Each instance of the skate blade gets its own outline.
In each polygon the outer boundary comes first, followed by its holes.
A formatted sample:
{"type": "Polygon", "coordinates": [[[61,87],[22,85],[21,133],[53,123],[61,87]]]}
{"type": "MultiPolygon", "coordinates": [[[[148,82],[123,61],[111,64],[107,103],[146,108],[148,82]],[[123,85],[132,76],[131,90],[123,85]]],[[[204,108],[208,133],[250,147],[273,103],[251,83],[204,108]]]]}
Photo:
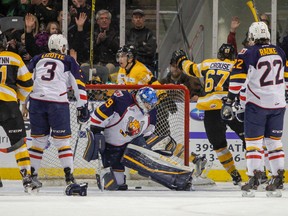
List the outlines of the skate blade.
{"type": "Polygon", "coordinates": [[[267,184],[260,184],[257,189],[257,191],[262,192],[266,192],[266,188],[267,184]]]}
{"type": "Polygon", "coordinates": [[[198,176],[195,172],[195,175],[196,177],[201,176],[203,178],[207,178],[207,176],[213,165],[213,162],[209,161],[208,160],[205,166],[203,171],[202,169],[200,173],[198,176]]]}
{"type": "Polygon", "coordinates": [[[266,196],[269,197],[282,197],[282,192],[280,190],[276,190],[274,191],[266,191],[266,196]]]}
{"type": "Polygon", "coordinates": [[[26,187],[25,189],[24,187],[24,192],[31,195],[35,195],[39,193],[40,189],[38,188],[26,187]]]}
{"type": "Polygon", "coordinates": [[[255,190],[251,190],[249,191],[242,191],[242,197],[255,197],[255,190]]]}

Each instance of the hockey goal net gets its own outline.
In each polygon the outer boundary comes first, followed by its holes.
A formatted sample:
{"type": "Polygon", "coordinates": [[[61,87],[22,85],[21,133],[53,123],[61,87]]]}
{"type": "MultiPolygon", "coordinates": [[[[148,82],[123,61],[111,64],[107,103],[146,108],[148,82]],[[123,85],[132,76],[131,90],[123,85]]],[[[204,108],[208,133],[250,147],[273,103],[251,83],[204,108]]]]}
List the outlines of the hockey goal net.
{"type": "MultiPolygon", "coordinates": [[[[190,164],[189,163],[189,91],[185,86],[179,85],[156,85],[150,86],[157,90],[164,90],[168,96],[157,105],[157,116],[156,135],[171,135],[177,144],[177,155],[181,157],[179,161],[186,165],[190,164]]],[[[87,162],[82,157],[87,144],[86,129],[90,127],[89,123],[81,126],[77,123],[76,112],[76,106],[75,98],[70,93],[70,111],[71,121],[72,137],[70,141],[72,149],[74,152],[74,175],[76,179],[86,179],[95,178],[96,161],[87,162]]],[[[89,101],[89,109],[93,110],[100,105],[116,90],[122,90],[135,91],[144,86],[140,85],[101,85],[86,85],[89,101]]],[[[39,172],[39,179],[63,179],[64,173],[57,155],[57,151],[51,138],[51,143],[44,153],[39,172]]]]}

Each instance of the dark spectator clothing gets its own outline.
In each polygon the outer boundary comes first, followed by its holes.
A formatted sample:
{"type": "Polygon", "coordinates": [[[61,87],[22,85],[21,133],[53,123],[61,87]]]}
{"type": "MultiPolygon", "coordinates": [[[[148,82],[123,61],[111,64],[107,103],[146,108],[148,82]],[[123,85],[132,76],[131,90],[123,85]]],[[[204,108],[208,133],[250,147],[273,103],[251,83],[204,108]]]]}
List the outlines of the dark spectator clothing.
{"type": "Polygon", "coordinates": [[[284,37],[280,47],[283,49],[286,55],[287,61],[288,59],[288,35],[284,37]]]}
{"type": "Polygon", "coordinates": [[[50,5],[45,6],[42,4],[38,5],[34,5],[30,4],[27,9],[27,13],[33,14],[38,18],[39,24],[44,23],[46,27],[48,23],[52,21],[57,21],[58,11],[54,8],[53,4],[48,4],[50,5]]]}
{"type": "MultiPolygon", "coordinates": [[[[96,43],[96,39],[100,31],[101,30],[97,27],[95,28],[94,39],[94,55],[93,53],[94,60],[94,64],[106,65],[107,63],[111,63],[115,66],[119,64],[116,61],[116,55],[119,48],[120,39],[119,38],[119,32],[112,28],[106,31],[107,38],[103,41],[97,45],[96,43]]],[[[81,55],[78,55],[78,61],[82,63],[87,62],[89,62],[90,42],[90,38],[88,34],[83,31],[84,32],[79,32],[75,35],[75,39],[74,40],[76,44],[78,42],[76,49],[77,52],[81,53],[81,55]]]]}
{"type": "Polygon", "coordinates": [[[141,29],[131,28],[128,34],[127,33],[126,44],[129,45],[134,45],[136,50],[137,50],[137,60],[138,60],[150,68],[154,68],[154,60],[156,52],[157,44],[156,38],[151,30],[145,27],[141,29]]]}
{"type": "Polygon", "coordinates": [[[160,80],[159,82],[162,84],[182,84],[186,86],[189,90],[190,94],[190,97],[192,97],[195,95],[200,96],[202,92],[202,88],[203,90],[201,83],[199,79],[195,77],[189,76],[187,74],[183,73],[181,74],[179,79],[177,80],[176,81],[171,78],[171,72],[169,72],[166,77],[160,80]]]}
{"type": "MultiPolygon", "coordinates": [[[[116,59],[116,55],[119,48],[120,41],[119,36],[119,32],[115,30],[111,27],[110,29],[106,31],[107,38],[103,41],[98,44],[96,44],[96,39],[95,39],[94,46],[94,63],[98,64],[99,63],[106,65],[108,63],[112,63],[113,65],[117,65],[116,59]]],[[[96,38],[97,38],[101,30],[97,27],[94,34],[94,38],[96,38]]]]}
{"type": "Polygon", "coordinates": [[[49,52],[48,46],[37,46],[36,44],[36,40],[34,36],[33,37],[33,33],[27,33],[26,31],[25,36],[25,43],[26,49],[31,56],[34,57],[34,56],[45,52],[49,52]]]}

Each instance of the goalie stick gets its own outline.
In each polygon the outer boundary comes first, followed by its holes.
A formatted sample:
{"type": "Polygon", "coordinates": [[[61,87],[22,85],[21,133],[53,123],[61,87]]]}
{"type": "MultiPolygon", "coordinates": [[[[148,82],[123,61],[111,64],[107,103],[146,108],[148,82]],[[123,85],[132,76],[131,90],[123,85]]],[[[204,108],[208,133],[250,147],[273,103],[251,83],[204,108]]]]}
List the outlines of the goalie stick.
{"type": "Polygon", "coordinates": [[[80,136],[80,133],[82,128],[82,124],[79,124],[79,129],[78,130],[77,137],[74,149],[73,156],[73,162],[76,154],[76,152],[77,148],[80,136]]]}

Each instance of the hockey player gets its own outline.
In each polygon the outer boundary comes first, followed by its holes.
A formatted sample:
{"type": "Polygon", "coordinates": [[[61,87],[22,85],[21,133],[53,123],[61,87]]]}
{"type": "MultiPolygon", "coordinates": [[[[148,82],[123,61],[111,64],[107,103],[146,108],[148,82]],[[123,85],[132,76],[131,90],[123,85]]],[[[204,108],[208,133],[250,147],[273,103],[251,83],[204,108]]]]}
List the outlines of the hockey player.
{"type": "Polygon", "coordinates": [[[215,151],[219,161],[228,173],[231,175],[234,185],[238,185],[243,180],[235,166],[235,162],[231,153],[227,147],[226,133],[227,125],[234,131],[236,132],[240,139],[244,142],[244,131],[243,124],[236,119],[229,121],[223,121],[221,117],[222,100],[227,98],[229,76],[234,64],[235,52],[233,46],[229,44],[222,44],[218,52],[218,59],[206,59],[201,64],[197,64],[187,59],[186,53],[182,50],[175,52],[173,57],[178,67],[184,71],[189,75],[195,76],[204,79],[204,95],[199,97],[196,106],[199,110],[204,110],[204,126],[209,141],[213,146],[213,150],[215,151]]]}
{"type": "MultiPolygon", "coordinates": [[[[111,167],[111,171],[107,174],[104,175],[104,188],[107,190],[127,190],[128,188],[125,181],[124,170],[124,165],[137,170],[141,169],[141,173],[154,179],[166,186],[173,185],[174,181],[170,182],[164,177],[155,170],[163,169],[164,175],[173,172],[169,169],[172,167],[161,167],[161,164],[154,164],[154,167],[146,168],[150,165],[148,164],[149,160],[143,162],[141,158],[145,157],[142,151],[157,155],[156,158],[161,156],[157,153],[138,146],[136,148],[136,153],[131,155],[131,151],[133,151],[133,145],[127,153],[126,149],[128,144],[131,143],[142,146],[139,140],[141,140],[141,136],[148,137],[154,132],[156,121],[156,110],[154,109],[158,101],[158,100],[155,90],[149,87],[143,87],[138,90],[136,95],[127,91],[116,91],[106,102],[106,103],[98,107],[91,116],[91,124],[90,129],[93,134],[90,135],[91,139],[87,146],[84,156],[85,160],[97,159],[98,151],[99,150],[101,154],[104,168],[111,167]],[[129,157],[130,161],[123,159],[121,160],[125,151],[126,153],[126,157],[129,157]],[[146,169],[144,170],[138,166],[141,162],[146,169]],[[101,147],[102,151],[98,148],[105,143],[105,148],[101,147]],[[92,156],[96,154],[96,158],[92,156]]],[[[185,173],[186,181],[182,184],[191,186],[190,183],[192,172],[187,167],[185,171],[181,170],[185,173]]],[[[171,188],[181,189],[185,186],[182,185],[178,187],[177,184],[171,188]]],[[[176,176],[176,171],[171,175],[176,176]]]]}
{"type": "MultiPolygon", "coordinates": [[[[73,175],[73,153],[70,146],[71,129],[70,124],[70,117],[69,104],[67,96],[68,88],[72,88],[77,101],[77,121],[81,124],[86,122],[91,117],[88,110],[87,95],[85,89],[85,85],[83,81],[83,76],[78,64],[71,56],[66,55],[68,47],[67,39],[62,34],[55,34],[49,37],[48,46],[51,53],[44,53],[36,56],[30,61],[29,68],[34,76],[34,83],[33,90],[30,96],[29,112],[31,128],[32,146],[29,150],[31,159],[33,179],[37,179],[38,172],[43,155],[43,151],[47,145],[49,135],[53,138],[52,143],[58,148],[58,155],[65,174],[65,180],[67,185],[75,182],[73,175]]],[[[38,180],[40,188],[43,185],[38,180]]]]}
{"type": "Polygon", "coordinates": [[[134,46],[133,45],[127,46],[129,45],[125,45],[119,49],[116,56],[116,59],[120,66],[120,68],[118,72],[117,81],[118,84],[127,84],[125,85],[137,84],[141,85],[146,84],[160,84],[157,79],[153,76],[152,72],[142,63],[137,60],[136,57],[136,51],[134,46]]]}
{"type": "Polygon", "coordinates": [[[268,196],[273,195],[275,190],[283,187],[284,169],[284,156],[283,145],[281,141],[286,104],[285,97],[285,89],[288,85],[288,71],[286,57],[284,51],[279,47],[270,44],[270,34],[267,25],[263,22],[253,22],[249,29],[249,40],[255,44],[247,49],[243,49],[239,54],[230,78],[228,100],[224,103],[223,114],[227,119],[232,115],[231,104],[245,82],[247,80],[245,112],[244,120],[245,130],[245,138],[247,146],[246,157],[249,180],[246,184],[242,186],[243,195],[253,196],[253,190],[259,186],[261,173],[261,162],[264,140],[268,151],[268,156],[271,168],[272,176],[266,188],[268,196]]]}
{"type": "Polygon", "coordinates": [[[11,145],[11,147],[5,149],[1,149],[1,152],[8,153],[14,151],[16,161],[20,171],[23,180],[23,184],[26,193],[29,190],[34,188],[34,184],[31,177],[31,169],[29,153],[27,149],[26,140],[26,134],[23,117],[19,108],[18,100],[23,103],[30,92],[31,92],[33,83],[31,74],[28,70],[20,56],[18,54],[6,51],[7,43],[6,37],[2,34],[0,36],[0,108],[0,124],[3,128],[9,138],[11,145]]]}
{"type": "MultiPolygon", "coordinates": [[[[116,58],[119,63],[120,67],[118,73],[117,82],[118,84],[133,85],[142,84],[160,85],[161,83],[156,79],[148,68],[143,64],[137,60],[137,53],[133,45],[127,46],[129,45],[125,45],[118,50],[116,58]]],[[[157,116],[163,116],[166,114],[166,110],[163,109],[163,105],[169,103],[170,107],[174,107],[173,112],[177,112],[177,107],[176,105],[167,94],[164,90],[158,90],[157,93],[159,99],[159,103],[157,107],[157,116]]],[[[192,153],[190,156],[190,161],[194,163],[196,167],[196,175],[200,175],[205,168],[206,162],[207,164],[207,159],[203,156],[192,153]]],[[[168,133],[159,133],[157,129],[156,134],[160,136],[165,136],[171,133],[168,131],[168,133]]]]}

